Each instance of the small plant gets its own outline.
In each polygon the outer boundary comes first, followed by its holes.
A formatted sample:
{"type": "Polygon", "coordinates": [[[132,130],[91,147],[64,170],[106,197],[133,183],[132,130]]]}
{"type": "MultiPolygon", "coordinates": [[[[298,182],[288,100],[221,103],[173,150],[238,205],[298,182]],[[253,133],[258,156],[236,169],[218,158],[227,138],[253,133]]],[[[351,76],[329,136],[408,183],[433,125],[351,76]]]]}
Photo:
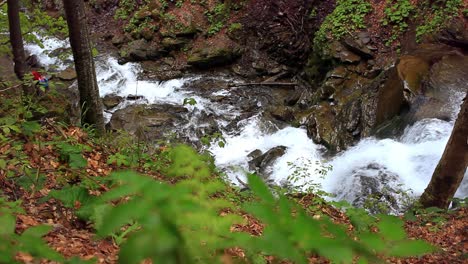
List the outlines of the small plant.
{"type": "Polygon", "coordinates": [[[183,103],[183,105],[189,105],[193,106],[197,104],[196,100],[195,99],[190,97],[191,98],[184,98],[183,103]]]}
{"type": "Polygon", "coordinates": [[[385,11],[384,9],[385,16],[383,20],[383,25],[387,26],[392,26],[392,36],[387,40],[386,44],[387,46],[393,43],[398,37],[401,34],[407,30],[408,26],[407,22],[413,12],[415,8],[409,0],[387,0],[385,11]]]}
{"type": "Polygon", "coordinates": [[[319,30],[315,34],[314,41],[314,50],[327,57],[327,44],[330,39],[338,39],[351,32],[358,29],[365,28],[365,23],[364,19],[366,15],[372,8],[371,4],[365,0],[336,0],[336,6],[333,12],[326,17],[319,30]]]}
{"type": "Polygon", "coordinates": [[[85,150],[89,151],[91,150],[89,146],[78,144],[74,145],[64,142],[59,142],[55,145],[59,150],[61,156],[60,157],[63,161],[68,162],[70,167],[74,169],[76,169],[83,168],[87,166],[87,161],[83,156],[82,152],[85,150]]]}
{"type": "Polygon", "coordinates": [[[17,263],[15,259],[16,254],[20,252],[27,253],[36,258],[41,259],[46,259],[60,262],[64,260],[61,255],[49,247],[42,237],[48,233],[52,228],[51,226],[41,225],[28,228],[20,235],[15,233],[16,225],[16,214],[24,213],[21,207],[20,208],[21,201],[11,202],[7,202],[4,198],[0,196],[0,263],[17,263]]]}
{"type": "Polygon", "coordinates": [[[230,10],[230,6],[224,3],[219,3],[211,10],[209,10],[205,12],[205,16],[206,16],[210,24],[210,26],[207,31],[207,36],[211,36],[219,32],[225,25],[229,15],[230,10]]]}
{"type": "Polygon", "coordinates": [[[216,132],[210,135],[204,135],[200,140],[202,144],[208,147],[210,147],[212,143],[217,143],[219,147],[223,148],[225,146],[226,142],[225,138],[223,136],[220,132],[216,132]]]}
{"type": "Polygon", "coordinates": [[[233,23],[229,26],[228,31],[229,33],[233,33],[242,29],[243,27],[241,23],[233,23]]]}
{"type": "Polygon", "coordinates": [[[463,6],[462,4],[462,0],[448,0],[446,1],[436,1],[432,3],[429,9],[430,14],[426,16],[423,23],[416,28],[416,39],[419,43],[421,41],[423,36],[429,34],[434,33],[445,25],[451,19],[458,14],[460,10],[463,6]]]}

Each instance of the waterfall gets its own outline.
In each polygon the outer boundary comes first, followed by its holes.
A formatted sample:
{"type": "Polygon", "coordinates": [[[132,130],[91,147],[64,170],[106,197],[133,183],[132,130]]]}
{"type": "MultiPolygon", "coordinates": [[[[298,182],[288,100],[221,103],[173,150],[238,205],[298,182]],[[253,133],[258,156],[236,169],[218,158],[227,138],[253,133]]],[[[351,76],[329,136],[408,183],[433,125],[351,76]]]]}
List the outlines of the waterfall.
{"type": "MultiPolygon", "coordinates": [[[[376,190],[387,188],[391,190],[412,190],[415,195],[420,195],[426,187],[448,141],[458,109],[453,109],[453,118],[449,121],[434,119],[423,119],[407,127],[401,137],[389,139],[366,138],[347,150],[325,160],[322,154],[323,147],[314,143],[308,136],[305,129],[292,127],[281,128],[263,118],[261,111],[241,119],[239,108],[235,105],[214,101],[207,98],[207,94],[191,88],[190,84],[204,76],[193,76],[161,82],[157,80],[138,80],[142,67],[137,63],[118,64],[116,58],[101,56],[97,59],[97,77],[101,95],[115,94],[125,97],[129,95],[139,95],[145,98],[141,100],[123,102],[112,111],[134,103],[158,104],[160,103],[182,105],[185,98],[194,98],[197,103],[193,105],[184,105],[189,111],[184,122],[178,125],[178,129],[186,134],[191,128],[204,125],[199,117],[206,116],[214,118],[226,142],[224,148],[214,144],[207,149],[215,158],[216,165],[226,173],[228,179],[237,185],[238,179],[245,180],[245,175],[249,168],[250,153],[257,150],[264,153],[275,147],[284,146],[286,151],[267,168],[271,181],[282,185],[298,167],[304,176],[296,184],[321,184],[324,191],[337,194],[336,199],[344,199],[358,204],[362,203],[362,197],[376,190]],[[323,179],[317,172],[329,166],[333,167],[323,179]]],[[[31,53],[36,54],[46,67],[57,64],[61,70],[67,66],[50,57],[42,48],[31,44],[26,46],[31,53]]],[[[466,197],[468,193],[468,178],[466,173],[465,178],[456,194],[457,197],[466,197]]],[[[47,39],[44,44],[48,48],[65,47],[69,44],[53,39],[47,39]]],[[[232,90],[220,88],[208,93],[208,96],[231,96],[232,90]]],[[[453,105],[459,105],[463,95],[455,94],[453,105]]],[[[198,140],[193,133],[188,137],[192,140],[198,140]]]]}

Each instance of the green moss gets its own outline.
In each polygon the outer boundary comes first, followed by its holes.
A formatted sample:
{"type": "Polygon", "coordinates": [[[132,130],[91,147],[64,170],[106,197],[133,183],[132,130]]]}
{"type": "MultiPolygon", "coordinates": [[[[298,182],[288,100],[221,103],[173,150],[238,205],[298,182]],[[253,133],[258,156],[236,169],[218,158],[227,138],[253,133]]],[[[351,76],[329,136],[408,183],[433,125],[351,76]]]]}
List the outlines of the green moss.
{"type": "Polygon", "coordinates": [[[337,0],[335,10],[326,17],[320,28],[316,33],[314,39],[314,50],[323,55],[327,54],[326,50],[327,48],[327,43],[331,39],[339,39],[346,34],[362,28],[366,27],[364,19],[368,12],[370,12],[372,8],[371,4],[366,0],[337,0]]]}

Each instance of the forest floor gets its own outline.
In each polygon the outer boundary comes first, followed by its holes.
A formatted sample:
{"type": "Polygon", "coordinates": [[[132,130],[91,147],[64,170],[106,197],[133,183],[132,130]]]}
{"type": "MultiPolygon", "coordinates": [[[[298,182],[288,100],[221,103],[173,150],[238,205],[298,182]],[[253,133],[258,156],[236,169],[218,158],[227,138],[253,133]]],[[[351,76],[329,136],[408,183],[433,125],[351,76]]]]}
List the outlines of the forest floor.
{"type": "MultiPolygon", "coordinates": [[[[89,136],[82,128],[66,125],[45,117],[40,120],[40,127],[20,131],[6,130],[4,124],[0,150],[0,185],[1,195],[12,201],[21,200],[24,213],[17,215],[16,233],[20,234],[27,228],[42,224],[52,226],[52,229],[44,238],[51,247],[66,257],[78,256],[83,259],[95,259],[99,263],[117,263],[119,248],[114,238],[97,239],[92,225],[77,218],[73,212],[81,206],[80,201],[74,201],[74,208],[68,208],[56,199],[43,200],[49,193],[73,182],[88,181],[93,182],[95,177],[105,177],[114,171],[128,168],[128,166],[111,162],[109,158],[118,152],[118,148],[105,140],[98,141],[89,136]],[[62,142],[82,146],[86,166],[79,170],[73,170],[56,146],[62,142]]],[[[438,252],[417,258],[387,259],[388,263],[466,263],[468,251],[468,219],[467,208],[463,207],[453,211],[426,211],[405,222],[405,228],[410,238],[422,239],[438,247],[438,252]]],[[[317,205],[313,194],[304,194],[293,198],[307,210],[313,208],[328,216],[336,222],[348,224],[349,230],[353,228],[345,214],[326,204],[317,205]]],[[[231,231],[240,231],[249,233],[254,236],[261,235],[264,227],[259,221],[249,215],[238,211],[245,220],[245,224],[231,227],[231,231]]],[[[22,114],[4,103],[0,113],[0,118],[23,118],[22,114]]],[[[168,181],[157,172],[135,166],[135,169],[158,180],[168,181]]],[[[244,254],[241,249],[235,248],[224,252],[228,256],[242,260],[244,254]]],[[[37,263],[31,255],[18,253],[15,258],[22,263],[37,263]]],[[[92,191],[91,195],[99,195],[109,190],[107,186],[97,184],[100,186],[92,191]]],[[[325,259],[311,256],[310,263],[328,263],[325,259]]],[[[12,100],[11,96],[0,94],[2,103],[12,100]]],[[[266,257],[267,263],[278,263],[274,259],[266,257]]]]}

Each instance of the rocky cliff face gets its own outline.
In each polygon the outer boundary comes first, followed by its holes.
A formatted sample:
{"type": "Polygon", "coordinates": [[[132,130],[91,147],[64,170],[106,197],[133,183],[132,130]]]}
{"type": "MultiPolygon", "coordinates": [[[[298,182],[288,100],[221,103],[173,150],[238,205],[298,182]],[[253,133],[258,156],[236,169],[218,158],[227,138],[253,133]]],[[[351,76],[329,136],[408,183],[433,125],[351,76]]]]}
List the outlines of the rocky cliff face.
{"type": "Polygon", "coordinates": [[[194,1],[184,1],[179,4],[167,1],[137,1],[131,8],[118,1],[93,1],[90,11],[95,17],[117,17],[125,11],[127,16],[116,20],[97,23],[109,29],[105,34],[101,31],[99,40],[112,45],[119,50],[120,62],[135,61],[144,61],[145,73],[154,78],[165,79],[188,72],[225,70],[251,82],[293,82],[298,84],[281,100],[269,103],[273,106],[266,110],[272,117],[281,121],[305,126],[310,137],[334,151],[343,150],[361,138],[373,135],[388,136],[406,124],[428,117],[447,119],[447,113],[440,107],[446,100],[442,86],[466,91],[466,56],[468,41],[466,20],[455,18],[420,44],[416,43],[415,21],[404,34],[396,35],[397,39],[388,46],[383,45],[393,35],[391,26],[384,26],[385,4],[380,1],[369,1],[370,8],[364,22],[368,27],[351,31],[339,38],[328,37],[326,58],[315,50],[311,40],[325,19],[336,7],[335,1],[296,0],[290,1],[272,0],[274,1],[252,0],[247,1],[208,1],[201,3],[194,1]]]}

